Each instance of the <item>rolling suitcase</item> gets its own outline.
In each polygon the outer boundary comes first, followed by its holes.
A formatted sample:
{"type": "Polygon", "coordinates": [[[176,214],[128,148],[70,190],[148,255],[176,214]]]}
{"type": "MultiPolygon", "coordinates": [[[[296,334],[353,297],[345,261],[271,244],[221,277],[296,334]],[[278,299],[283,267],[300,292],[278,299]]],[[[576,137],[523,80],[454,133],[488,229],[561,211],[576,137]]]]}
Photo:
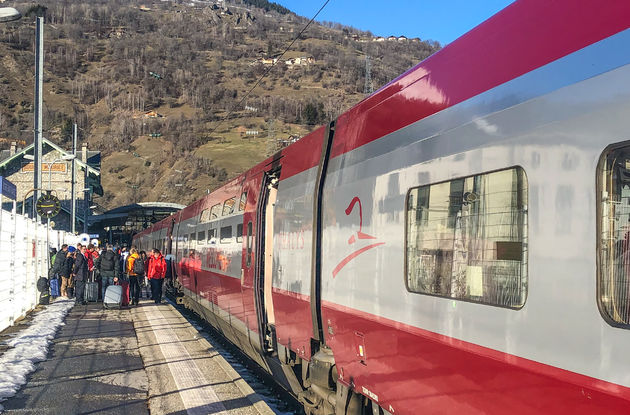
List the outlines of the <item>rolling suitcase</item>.
{"type": "Polygon", "coordinates": [[[105,308],[118,308],[121,306],[123,298],[123,287],[120,285],[111,285],[106,288],[103,300],[103,304],[105,308]]]}
{"type": "Polygon", "coordinates": [[[56,278],[51,278],[49,283],[50,287],[50,294],[53,298],[55,297],[59,297],[60,295],[60,291],[59,280],[56,278]]]}
{"type": "Polygon", "coordinates": [[[98,300],[98,295],[99,291],[98,287],[98,283],[94,281],[92,272],[90,275],[93,278],[88,278],[88,280],[85,285],[85,289],[84,300],[88,302],[97,302],[98,300]]]}

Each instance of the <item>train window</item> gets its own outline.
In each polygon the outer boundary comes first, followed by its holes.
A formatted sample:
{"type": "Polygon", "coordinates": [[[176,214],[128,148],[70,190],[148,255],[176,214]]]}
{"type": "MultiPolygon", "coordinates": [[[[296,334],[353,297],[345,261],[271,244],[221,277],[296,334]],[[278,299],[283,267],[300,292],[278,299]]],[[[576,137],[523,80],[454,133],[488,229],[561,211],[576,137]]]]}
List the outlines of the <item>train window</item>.
{"type": "Polygon", "coordinates": [[[220,242],[223,243],[228,243],[232,241],[232,226],[224,226],[226,227],[221,227],[220,232],[220,242]]]}
{"type": "Polygon", "coordinates": [[[241,195],[239,206],[239,211],[244,211],[246,206],[247,198],[247,192],[243,192],[241,195]]]}
{"type": "Polygon", "coordinates": [[[206,233],[205,230],[197,233],[197,239],[198,243],[202,243],[205,242],[205,237],[206,233]]]}
{"type": "Polygon", "coordinates": [[[226,200],[225,201],[223,205],[222,216],[230,215],[234,212],[235,206],[236,201],[234,197],[226,200]]]}
{"type": "Polygon", "coordinates": [[[252,257],[252,252],[253,236],[252,238],[253,225],[251,221],[249,221],[247,225],[247,239],[246,243],[247,249],[247,258],[246,263],[247,267],[251,267],[252,257]]]}
{"type": "Polygon", "coordinates": [[[207,208],[202,211],[199,222],[202,223],[206,223],[210,221],[211,219],[211,208],[207,208]]]}
{"type": "Polygon", "coordinates": [[[597,287],[600,312],[609,323],[616,326],[630,327],[630,146],[609,150],[601,158],[598,171],[598,280],[597,287]]]}
{"type": "Polygon", "coordinates": [[[238,224],[237,226],[236,237],[236,241],[238,242],[242,242],[243,240],[243,226],[242,224],[238,224]]]}
{"type": "Polygon", "coordinates": [[[215,205],[211,207],[210,215],[210,219],[216,219],[220,217],[221,213],[221,204],[219,203],[220,204],[215,204],[215,205]]]}
{"type": "Polygon", "coordinates": [[[211,244],[216,243],[216,229],[209,229],[208,232],[208,241],[207,239],[208,244],[211,244]]]}
{"type": "Polygon", "coordinates": [[[408,291],[518,309],[524,305],[527,292],[527,179],[523,170],[518,167],[411,189],[407,195],[406,236],[406,282],[408,291]]]}

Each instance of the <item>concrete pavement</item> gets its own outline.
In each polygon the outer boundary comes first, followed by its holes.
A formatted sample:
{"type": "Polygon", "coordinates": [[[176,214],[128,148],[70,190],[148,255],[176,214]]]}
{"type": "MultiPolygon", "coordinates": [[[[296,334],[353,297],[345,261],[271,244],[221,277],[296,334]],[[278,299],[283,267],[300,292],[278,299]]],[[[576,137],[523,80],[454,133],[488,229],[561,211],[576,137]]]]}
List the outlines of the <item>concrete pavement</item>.
{"type": "Polygon", "coordinates": [[[40,363],[28,382],[16,396],[2,403],[6,414],[148,414],[147,400],[148,380],[138,348],[138,344],[129,311],[122,310],[113,312],[103,309],[100,304],[91,304],[87,306],[75,306],[66,318],[66,323],[59,332],[51,345],[48,359],[40,363]]]}
{"type": "Polygon", "coordinates": [[[173,415],[222,414],[274,414],[268,406],[230,366],[220,354],[169,304],[158,305],[145,301],[135,308],[118,310],[106,310],[98,303],[74,307],[51,345],[48,359],[40,363],[28,382],[16,396],[2,403],[6,414],[165,414],[173,415]]]}

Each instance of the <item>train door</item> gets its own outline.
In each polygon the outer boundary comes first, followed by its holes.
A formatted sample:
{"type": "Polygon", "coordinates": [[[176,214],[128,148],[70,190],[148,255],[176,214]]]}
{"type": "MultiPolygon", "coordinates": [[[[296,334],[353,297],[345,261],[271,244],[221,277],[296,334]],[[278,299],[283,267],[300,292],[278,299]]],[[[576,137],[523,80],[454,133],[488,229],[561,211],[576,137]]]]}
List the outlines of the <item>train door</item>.
{"type": "Polygon", "coordinates": [[[273,225],[274,211],[280,174],[280,168],[276,168],[265,173],[262,182],[260,197],[258,203],[257,226],[257,233],[256,270],[254,283],[255,287],[255,297],[257,314],[260,331],[261,348],[268,353],[276,351],[275,320],[272,296],[273,244],[273,225]]]}
{"type": "Polygon", "coordinates": [[[171,274],[171,284],[176,287],[175,283],[177,279],[176,264],[176,242],[175,245],[175,251],[173,248],[173,239],[176,239],[174,232],[175,224],[175,219],[173,218],[169,224],[167,231],[165,242],[164,253],[165,257],[168,256],[169,260],[166,265],[170,268],[171,274]]]}
{"type": "Polygon", "coordinates": [[[173,255],[173,242],[175,219],[171,219],[171,222],[170,222],[167,230],[165,243],[164,250],[164,255],[173,255]]]}

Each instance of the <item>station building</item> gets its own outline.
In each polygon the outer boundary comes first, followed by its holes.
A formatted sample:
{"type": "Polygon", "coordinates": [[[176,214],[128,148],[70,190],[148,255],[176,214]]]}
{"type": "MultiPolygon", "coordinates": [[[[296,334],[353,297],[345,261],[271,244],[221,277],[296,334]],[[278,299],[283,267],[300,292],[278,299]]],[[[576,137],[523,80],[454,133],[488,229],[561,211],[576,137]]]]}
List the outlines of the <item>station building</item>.
{"type": "MultiPolygon", "coordinates": [[[[53,229],[71,231],[71,213],[72,161],[63,160],[63,156],[68,156],[72,154],[46,138],[42,139],[42,188],[49,190],[58,197],[61,203],[61,212],[51,220],[50,224],[53,229]]],[[[103,195],[100,177],[101,161],[101,151],[89,151],[86,143],[76,153],[75,192],[76,205],[75,228],[77,232],[84,232],[85,218],[91,216],[92,195],[103,195]]],[[[18,214],[24,209],[24,213],[30,216],[32,212],[34,179],[34,161],[23,156],[34,154],[34,143],[19,149],[16,142],[12,142],[9,150],[0,150],[0,175],[16,185],[17,191],[16,201],[18,214]]],[[[11,210],[13,202],[3,201],[3,209],[11,210]]]]}

